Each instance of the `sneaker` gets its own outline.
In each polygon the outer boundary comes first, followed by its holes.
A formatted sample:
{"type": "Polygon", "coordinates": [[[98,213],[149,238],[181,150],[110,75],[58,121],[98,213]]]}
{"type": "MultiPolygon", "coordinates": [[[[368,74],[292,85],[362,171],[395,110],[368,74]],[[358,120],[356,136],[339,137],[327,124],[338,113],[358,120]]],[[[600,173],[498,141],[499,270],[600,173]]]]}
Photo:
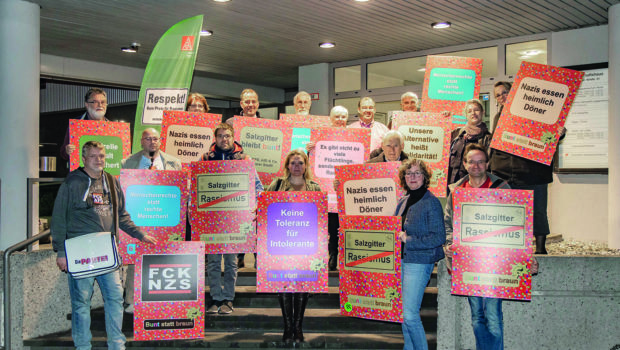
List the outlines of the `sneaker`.
{"type": "Polygon", "coordinates": [[[232,313],[234,309],[233,306],[232,301],[227,300],[223,302],[219,309],[219,314],[228,314],[232,313]]]}
{"type": "Polygon", "coordinates": [[[219,308],[218,303],[214,301],[214,302],[211,303],[207,309],[207,314],[214,314],[218,313],[219,308]]]}

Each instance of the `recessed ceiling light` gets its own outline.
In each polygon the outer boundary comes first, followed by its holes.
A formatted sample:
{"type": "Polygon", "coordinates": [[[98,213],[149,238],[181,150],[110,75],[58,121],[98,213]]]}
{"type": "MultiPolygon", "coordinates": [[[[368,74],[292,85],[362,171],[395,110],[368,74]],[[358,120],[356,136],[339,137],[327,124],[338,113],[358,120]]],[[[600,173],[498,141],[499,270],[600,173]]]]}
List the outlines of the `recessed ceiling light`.
{"type": "Polygon", "coordinates": [[[230,0],[212,0],[215,2],[220,2],[220,3],[232,1],[230,0]]]}
{"type": "Polygon", "coordinates": [[[140,44],[136,42],[135,42],[130,45],[131,46],[125,47],[121,47],[121,51],[127,53],[137,53],[138,49],[139,51],[140,44]]]}
{"type": "Polygon", "coordinates": [[[431,24],[432,28],[436,29],[440,29],[447,28],[451,27],[451,23],[446,21],[444,22],[435,22],[431,24]]]}
{"type": "Polygon", "coordinates": [[[209,30],[203,30],[200,32],[200,36],[211,36],[215,33],[213,31],[209,30]]]}
{"type": "Polygon", "coordinates": [[[370,0],[355,0],[355,2],[367,2],[370,0]]]}
{"type": "Polygon", "coordinates": [[[319,47],[324,48],[331,48],[335,47],[335,43],[331,42],[323,42],[319,44],[319,47]]]}

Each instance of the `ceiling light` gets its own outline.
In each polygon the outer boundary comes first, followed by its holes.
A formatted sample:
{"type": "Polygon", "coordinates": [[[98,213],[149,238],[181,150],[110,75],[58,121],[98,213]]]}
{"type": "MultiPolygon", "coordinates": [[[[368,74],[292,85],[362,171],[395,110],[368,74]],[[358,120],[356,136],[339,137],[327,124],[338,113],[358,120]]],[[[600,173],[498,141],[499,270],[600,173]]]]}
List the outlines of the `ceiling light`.
{"type": "Polygon", "coordinates": [[[367,2],[370,0],[355,0],[355,2],[367,2]]]}
{"type": "Polygon", "coordinates": [[[331,42],[323,42],[319,44],[319,47],[324,48],[331,48],[335,47],[335,43],[331,42]]]}
{"type": "Polygon", "coordinates": [[[213,31],[209,30],[202,30],[200,33],[201,38],[203,36],[211,36],[215,33],[213,31]]]}
{"type": "Polygon", "coordinates": [[[139,43],[135,42],[130,45],[131,46],[125,47],[121,47],[121,51],[127,53],[137,53],[139,49],[140,45],[139,43]]]}
{"type": "Polygon", "coordinates": [[[447,28],[451,27],[451,22],[450,22],[444,21],[446,22],[435,22],[431,24],[432,28],[436,29],[440,29],[447,28]]]}
{"type": "Polygon", "coordinates": [[[214,2],[218,2],[222,3],[232,1],[230,0],[213,0],[214,2]]]}
{"type": "Polygon", "coordinates": [[[422,67],[424,68],[420,68],[416,71],[421,72],[425,72],[426,70],[426,68],[422,67]]]}

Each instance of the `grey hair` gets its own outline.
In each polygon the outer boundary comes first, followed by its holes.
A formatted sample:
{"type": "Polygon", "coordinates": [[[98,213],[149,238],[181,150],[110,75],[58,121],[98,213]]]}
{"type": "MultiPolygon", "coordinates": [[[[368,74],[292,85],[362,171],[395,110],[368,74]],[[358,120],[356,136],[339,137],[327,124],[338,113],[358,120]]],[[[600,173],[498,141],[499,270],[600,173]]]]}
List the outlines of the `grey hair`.
{"type": "Polygon", "coordinates": [[[340,106],[335,106],[331,109],[330,113],[330,117],[331,117],[342,114],[346,115],[348,118],[348,111],[344,106],[338,105],[340,106]]]}
{"type": "Polygon", "coordinates": [[[397,130],[389,130],[384,136],[382,140],[382,145],[383,145],[388,141],[391,139],[396,138],[398,138],[400,142],[402,148],[403,145],[404,147],[404,138],[402,134],[397,130]]]}
{"type": "Polygon", "coordinates": [[[311,95],[308,93],[304,91],[299,91],[294,97],[293,101],[294,103],[298,100],[297,99],[303,96],[307,96],[311,101],[311,95]]]}
{"type": "Polygon", "coordinates": [[[401,102],[405,97],[409,96],[413,98],[416,104],[417,105],[418,105],[419,99],[417,95],[415,93],[408,91],[401,95],[401,102]]]}

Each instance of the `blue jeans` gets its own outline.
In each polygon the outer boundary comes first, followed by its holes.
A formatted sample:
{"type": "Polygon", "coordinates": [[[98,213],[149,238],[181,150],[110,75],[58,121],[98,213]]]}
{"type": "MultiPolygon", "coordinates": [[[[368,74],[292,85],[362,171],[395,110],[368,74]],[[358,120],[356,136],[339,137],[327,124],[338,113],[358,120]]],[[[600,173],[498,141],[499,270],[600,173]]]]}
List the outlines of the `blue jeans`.
{"type": "Polygon", "coordinates": [[[404,339],[404,350],[427,350],[428,346],[426,336],[420,316],[420,308],[424,293],[434,267],[433,263],[429,264],[403,263],[402,266],[403,320],[402,328],[404,339]]]}
{"type": "Polygon", "coordinates": [[[470,296],[468,299],[471,310],[472,325],[476,341],[476,350],[504,350],[503,339],[503,326],[502,299],[470,296]]]}
{"type": "Polygon", "coordinates": [[[92,335],[90,330],[91,320],[91,300],[93,292],[94,282],[96,279],[104,300],[105,321],[108,349],[125,349],[126,338],[122,331],[123,315],[123,289],[120,276],[120,269],[106,274],[77,280],[68,275],[68,281],[72,310],[72,336],[75,347],[79,350],[87,350],[91,349],[91,343],[92,335]]]}
{"type": "Polygon", "coordinates": [[[235,293],[235,287],[237,276],[237,254],[211,254],[207,255],[207,270],[211,297],[213,301],[233,300],[235,293]],[[224,280],[222,285],[221,276],[221,265],[222,257],[224,260],[224,280]]]}

